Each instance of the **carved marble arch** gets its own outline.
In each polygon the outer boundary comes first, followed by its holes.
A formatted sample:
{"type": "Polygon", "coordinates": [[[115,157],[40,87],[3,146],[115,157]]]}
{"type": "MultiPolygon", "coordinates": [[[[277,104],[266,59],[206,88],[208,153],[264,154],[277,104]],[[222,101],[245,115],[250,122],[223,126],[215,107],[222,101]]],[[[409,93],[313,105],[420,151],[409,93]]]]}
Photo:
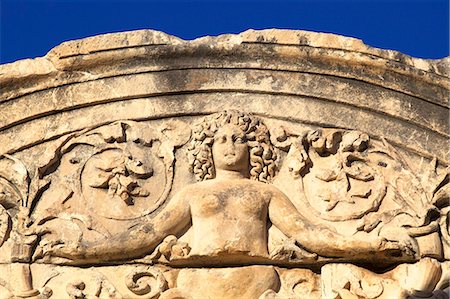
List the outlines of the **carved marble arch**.
{"type": "MultiPolygon", "coordinates": [[[[51,159],[38,169],[32,181],[21,161],[6,155],[1,161],[9,171],[1,174],[2,216],[1,229],[3,242],[11,238],[11,258],[27,271],[24,263],[90,265],[132,262],[149,265],[120,271],[127,293],[152,298],[191,298],[188,285],[200,278],[184,270],[177,281],[166,267],[244,266],[249,264],[285,267],[306,266],[314,269],[331,262],[363,263],[373,270],[380,265],[391,266],[405,262],[418,262],[415,268],[425,267],[431,274],[423,283],[434,287],[443,280],[442,266],[426,258],[448,259],[449,250],[448,205],[448,173],[436,158],[423,163],[420,170],[411,166],[408,157],[383,138],[374,138],[365,132],[330,128],[317,128],[230,110],[204,116],[143,122],[125,120],[81,131],[63,138],[51,159]],[[227,242],[227,250],[195,252],[196,225],[205,217],[214,218],[216,214],[195,216],[195,204],[190,203],[192,217],[187,228],[173,230],[174,234],[161,235],[156,244],[134,254],[136,243],[122,238],[152,238],[144,231],[160,225],[153,221],[175,221],[169,215],[161,217],[179,194],[206,202],[209,210],[211,198],[226,201],[213,208],[237,214],[213,221],[243,221],[242,216],[259,217],[267,222],[266,247],[267,254],[242,250],[239,243],[227,242]],[[332,255],[312,250],[308,240],[299,238],[271,216],[277,212],[251,209],[242,213],[243,206],[227,210],[231,200],[250,200],[268,192],[284,194],[298,215],[282,215],[291,221],[301,221],[304,225],[300,233],[322,233],[346,240],[353,246],[352,254],[339,256],[339,242],[328,241],[332,255]],[[229,124],[242,129],[244,139],[250,153],[247,163],[249,174],[237,181],[245,183],[243,188],[233,186],[235,180],[227,181],[229,186],[213,185],[195,189],[217,179],[212,150],[216,134],[229,124]],[[92,263],[76,253],[83,244],[99,246],[92,263]],[[222,198],[212,191],[232,186],[238,197],[222,198]],[[108,259],[108,247],[118,247],[126,258],[108,259]],[[258,182],[257,188],[264,191],[267,186],[277,191],[254,192],[251,181],[258,182]],[[381,240],[380,244],[366,247],[365,240],[381,240]],[[58,255],[60,249],[74,249],[68,254],[58,255]],[[17,229],[11,233],[12,224],[17,229]],[[174,283],[185,287],[173,287],[174,283]],[[204,194],[197,198],[194,193],[204,194]]],[[[274,279],[282,284],[281,289],[268,279],[266,292],[260,298],[296,298],[300,296],[319,296],[320,279],[329,279],[330,298],[347,298],[345,294],[355,294],[363,298],[379,298],[385,288],[395,287],[399,295],[408,293],[416,281],[398,282],[397,276],[420,270],[396,268],[382,278],[366,279],[364,270],[330,265],[322,269],[322,278],[310,270],[277,270],[274,279]],[[349,273],[338,281],[326,277],[334,271],[349,273]]],[[[113,298],[128,298],[117,287],[116,278],[96,272],[92,274],[80,273],[85,279],[72,279],[64,268],[49,273],[47,279],[67,282],[66,293],[73,298],[82,298],[90,293],[113,298]]],[[[248,270],[250,274],[261,273],[262,277],[275,275],[265,268],[248,270]]],[[[246,242],[251,242],[251,238],[235,230],[234,234],[246,242]]],[[[204,278],[211,279],[220,274],[204,272],[204,278]]],[[[45,287],[40,294],[53,294],[51,288],[45,287]]],[[[202,227],[206,240],[211,232],[202,227]]]]}
{"type": "Polygon", "coordinates": [[[448,148],[448,59],[429,61],[367,46],[357,39],[301,31],[267,30],[184,41],[157,31],[144,30],[111,34],[63,43],[44,57],[0,66],[0,293],[0,299],[23,298],[232,299],[362,298],[381,299],[406,298],[448,298],[450,275],[450,222],[448,148]]]}

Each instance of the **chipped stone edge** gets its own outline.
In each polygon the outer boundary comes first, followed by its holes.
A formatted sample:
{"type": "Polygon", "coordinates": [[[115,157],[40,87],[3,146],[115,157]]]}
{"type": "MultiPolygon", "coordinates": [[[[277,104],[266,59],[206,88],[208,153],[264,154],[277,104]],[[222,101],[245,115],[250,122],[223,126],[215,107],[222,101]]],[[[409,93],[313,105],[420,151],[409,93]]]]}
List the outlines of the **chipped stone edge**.
{"type": "Polygon", "coordinates": [[[47,74],[52,70],[57,70],[51,66],[56,59],[72,56],[91,54],[97,52],[142,46],[177,45],[185,43],[200,44],[208,44],[212,43],[221,44],[261,43],[268,44],[289,45],[308,46],[318,48],[342,50],[373,55],[382,58],[402,63],[427,72],[431,72],[441,76],[450,77],[450,71],[448,67],[450,63],[450,56],[442,59],[425,59],[412,57],[394,50],[387,50],[368,46],[360,39],[328,33],[323,33],[300,30],[271,29],[257,30],[250,29],[238,34],[225,34],[217,36],[206,36],[191,40],[183,40],[177,37],[155,30],[145,29],[139,30],[105,34],[64,42],[50,50],[46,56],[33,59],[25,59],[6,64],[0,65],[0,76],[27,76],[27,69],[22,66],[31,63],[35,64],[34,73],[47,74]]]}
{"type": "MultiPolygon", "coordinates": [[[[275,29],[255,30],[251,29],[238,34],[227,34],[216,36],[206,36],[191,40],[183,40],[174,36],[158,31],[146,29],[132,31],[104,34],[81,39],[64,42],[50,50],[46,56],[33,59],[26,59],[6,64],[0,66],[0,84],[5,86],[11,84],[19,84],[25,80],[29,82],[36,80],[37,86],[41,80],[52,79],[58,80],[58,76],[67,70],[76,68],[77,64],[83,65],[83,59],[76,59],[81,56],[94,55],[103,52],[112,52],[117,50],[157,46],[179,46],[190,47],[206,46],[219,51],[228,49],[245,44],[263,44],[279,46],[300,46],[320,49],[339,50],[362,55],[361,61],[355,61],[355,65],[366,62],[370,64],[376,58],[394,62],[398,66],[384,65],[385,68],[395,72],[414,77],[427,73],[436,79],[435,84],[442,85],[449,89],[450,67],[450,56],[442,59],[430,60],[411,57],[405,54],[392,50],[384,50],[368,46],[359,39],[327,33],[321,33],[298,30],[289,30],[275,29]],[[399,70],[398,64],[405,66],[408,70],[399,70]]],[[[51,87],[56,87],[62,84],[74,83],[97,78],[76,79],[72,82],[54,82],[51,87]]],[[[336,54],[335,60],[345,60],[340,54],[336,54]]],[[[29,86],[24,93],[32,92],[34,88],[29,86]]],[[[2,100],[8,100],[9,96],[2,100]]]]}

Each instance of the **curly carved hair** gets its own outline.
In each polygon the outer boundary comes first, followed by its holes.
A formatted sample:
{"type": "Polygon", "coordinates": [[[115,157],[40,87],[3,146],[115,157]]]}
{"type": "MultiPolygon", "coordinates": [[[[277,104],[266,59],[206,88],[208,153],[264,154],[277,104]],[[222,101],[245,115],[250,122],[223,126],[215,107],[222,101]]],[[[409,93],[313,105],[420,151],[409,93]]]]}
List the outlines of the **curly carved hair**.
{"type": "Polygon", "coordinates": [[[277,155],[270,141],[268,128],[259,119],[251,115],[234,110],[228,110],[207,116],[199,123],[194,126],[192,139],[188,148],[188,156],[190,165],[197,181],[201,181],[214,178],[215,176],[215,169],[213,164],[212,149],[215,134],[219,128],[227,124],[233,124],[238,126],[245,132],[247,143],[249,148],[250,166],[250,178],[256,180],[263,182],[270,182],[275,175],[277,155]]]}

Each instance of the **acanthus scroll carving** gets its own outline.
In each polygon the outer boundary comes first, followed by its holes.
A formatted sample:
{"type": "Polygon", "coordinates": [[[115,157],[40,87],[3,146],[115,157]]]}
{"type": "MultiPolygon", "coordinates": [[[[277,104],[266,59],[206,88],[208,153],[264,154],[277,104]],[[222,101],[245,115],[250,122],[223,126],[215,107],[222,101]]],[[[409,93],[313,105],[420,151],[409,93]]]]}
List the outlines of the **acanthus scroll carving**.
{"type": "Polygon", "coordinates": [[[98,214],[108,218],[117,219],[131,219],[147,215],[163,203],[171,189],[173,178],[174,148],[186,142],[190,134],[183,124],[174,122],[150,133],[140,134],[143,130],[138,123],[126,122],[121,122],[89,132],[70,143],[82,145],[89,144],[94,147],[92,155],[82,162],[75,156],[69,159],[72,164],[82,164],[79,170],[80,174],[81,192],[87,204],[98,214]],[[103,209],[106,204],[111,209],[103,209]],[[156,186],[162,187],[159,191],[156,186]],[[116,135],[111,134],[114,131],[116,135]]]}
{"type": "Polygon", "coordinates": [[[292,198],[299,211],[308,211],[313,213],[304,215],[313,221],[322,221],[337,228],[342,228],[352,234],[362,231],[369,233],[373,232],[388,239],[410,244],[416,255],[439,257],[442,256],[441,242],[438,236],[439,222],[442,230],[448,230],[448,224],[444,224],[446,207],[448,203],[446,192],[448,188],[448,169],[438,172],[436,159],[422,165],[423,175],[416,175],[405,158],[385,140],[372,140],[367,134],[355,131],[329,129],[308,131],[301,134],[284,129],[273,130],[274,134],[272,140],[280,147],[289,152],[282,165],[293,180],[292,198]]]}
{"type": "Polygon", "coordinates": [[[372,164],[366,152],[369,142],[369,135],[355,131],[346,132],[340,131],[335,131],[324,136],[320,131],[312,131],[299,138],[293,150],[305,153],[305,157],[300,156],[303,167],[296,169],[292,166],[292,175],[297,176],[302,172],[309,171],[303,177],[304,192],[310,206],[326,220],[337,221],[356,219],[378,208],[387,191],[382,175],[372,164]]]}
{"type": "Polygon", "coordinates": [[[84,239],[105,239],[123,226],[132,225],[131,221],[147,216],[165,202],[172,187],[174,174],[175,148],[182,146],[190,137],[189,127],[177,120],[166,122],[155,129],[136,122],[124,121],[75,134],[66,139],[48,164],[40,167],[38,171],[41,182],[47,182],[41,192],[33,199],[36,203],[31,226],[41,237],[34,259],[42,257],[49,248],[79,243],[84,239]],[[120,225],[112,221],[123,221],[120,225]]]}

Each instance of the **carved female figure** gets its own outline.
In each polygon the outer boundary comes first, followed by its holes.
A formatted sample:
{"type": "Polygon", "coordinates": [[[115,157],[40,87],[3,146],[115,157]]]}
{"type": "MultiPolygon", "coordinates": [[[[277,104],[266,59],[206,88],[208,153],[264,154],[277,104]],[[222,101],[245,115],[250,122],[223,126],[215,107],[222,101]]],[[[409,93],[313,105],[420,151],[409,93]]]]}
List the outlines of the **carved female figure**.
{"type": "Polygon", "coordinates": [[[268,257],[267,234],[269,221],[289,237],[293,238],[305,249],[323,256],[342,257],[346,255],[353,256],[359,252],[365,253],[382,250],[382,246],[389,244],[378,238],[355,239],[341,236],[325,228],[307,224],[286,196],[279,190],[269,183],[274,174],[276,155],[270,143],[268,130],[260,120],[249,115],[235,111],[224,111],[207,117],[194,128],[193,136],[189,149],[189,158],[198,183],[185,187],[172,198],[167,206],[149,223],[133,228],[125,235],[116,238],[126,238],[126,243],[121,242],[104,244],[80,244],[75,248],[63,247],[53,249],[49,254],[73,259],[78,257],[86,260],[117,260],[144,255],[152,251],[167,235],[177,235],[191,225],[193,230],[193,243],[189,244],[192,249],[190,254],[207,256],[225,253],[244,253],[249,256],[268,257]]]}
{"type": "MultiPolygon", "coordinates": [[[[191,225],[193,235],[189,257],[203,258],[202,266],[216,266],[232,264],[249,264],[248,260],[268,259],[268,228],[270,223],[274,225],[288,237],[294,239],[301,248],[324,257],[342,257],[388,250],[400,250],[396,244],[390,243],[380,238],[367,237],[363,239],[345,237],[325,228],[306,223],[288,198],[279,190],[269,183],[275,172],[276,154],[270,143],[268,129],[259,119],[236,111],[226,111],[208,116],[194,128],[192,140],[189,149],[189,157],[195,176],[199,182],[185,187],[173,197],[165,208],[148,223],[130,229],[127,234],[120,235],[103,244],[80,244],[75,248],[65,247],[55,248],[49,255],[64,257],[84,263],[140,257],[149,253],[168,235],[179,235],[191,225]]],[[[277,284],[273,268],[265,267],[266,274],[258,273],[260,282],[266,280],[266,288],[272,288],[277,284]]]]}

